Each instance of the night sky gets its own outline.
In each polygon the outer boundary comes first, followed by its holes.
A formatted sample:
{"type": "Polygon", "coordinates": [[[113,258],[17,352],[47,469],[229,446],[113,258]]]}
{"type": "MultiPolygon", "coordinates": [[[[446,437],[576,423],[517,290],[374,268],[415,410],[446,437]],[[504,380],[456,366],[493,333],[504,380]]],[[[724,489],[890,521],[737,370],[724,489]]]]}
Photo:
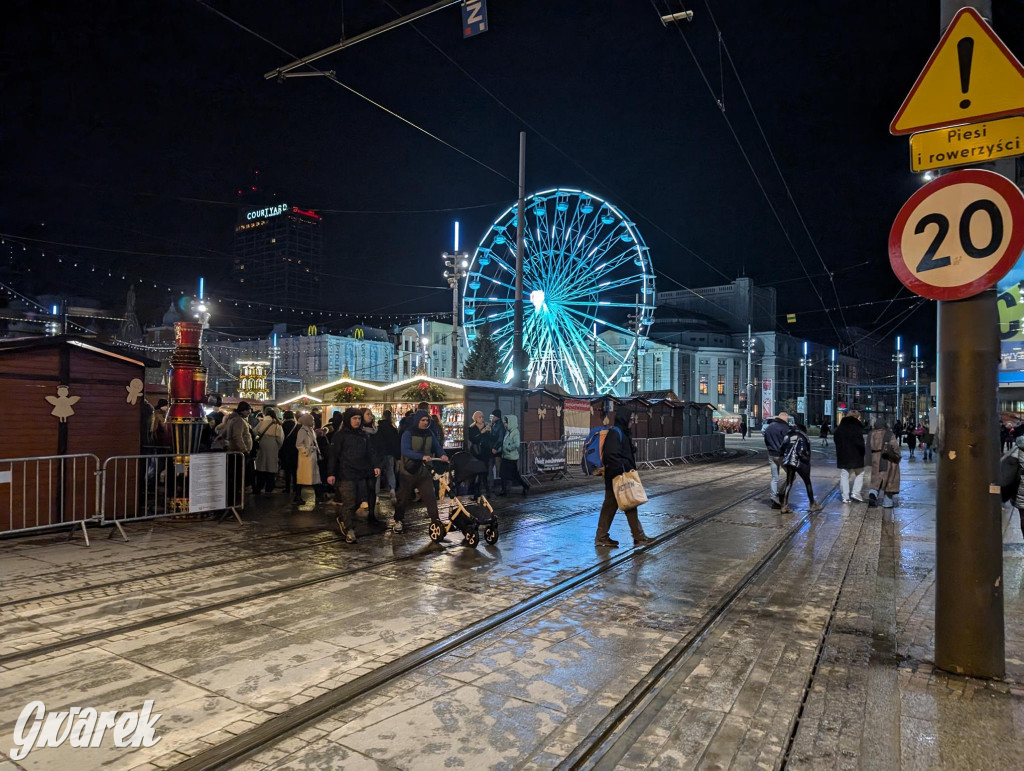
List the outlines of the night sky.
{"type": "MultiPolygon", "coordinates": [[[[693,23],[663,28],[655,8],[681,10],[679,0],[488,0],[490,31],[464,41],[457,6],[317,62],[351,86],[472,156],[470,160],[321,77],[266,82],[261,75],[291,59],[196,1],[106,2],[8,4],[3,32],[3,91],[0,229],[5,234],[114,251],[50,246],[50,253],[78,256],[92,264],[188,290],[205,274],[212,296],[237,296],[227,281],[239,190],[258,182],[269,195],[324,214],[326,307],[350,311],[437,311],[451,308],[439,254],[451,246],[452,220],[461,219],[465,245],[474,246],[488,225],[516,196],[518,131],[527,130],[527,191],[562,185],[582,187],[610,200],[632,217],[650,247],[660,291],[722,283],[744,274],[779,289],[780,323],[794,333],[830,342],[827,309],[838,304],[821,262],[833,273],[847,320],[933,346],[935,309],[929,301],[899,326],[888,324],[911,305],[890,269],[885,247],[892,219],[921,181],[909,171],[908,139],[889,136],[887,126],[939,38],[939,2],[691,2],[693,23]],[[787,194],[761,136],[762,128],[790,190],[787,194]]],[[[210,6],[299,56],[359,33],[428,4],[428,0],[340,0],[281,3],[211,1],[210,6]]],[[[44,291],[58,281],[79,289],[93,278],[38,258],[32,272],[10,277],[22,291],[44,291]]],[[[1024,52],[1024,3],[995,1],[995,28],[1018,55],[1024,52]]],[[[140,292],[143,322],[158,318],[171,294],[147,284],[140,292]]],[[[273,315],[249,312],[213,320],[246,332],[273,315]]],[[[89,290],[118,304],[128,285],[118,276],[89,290]]]]}

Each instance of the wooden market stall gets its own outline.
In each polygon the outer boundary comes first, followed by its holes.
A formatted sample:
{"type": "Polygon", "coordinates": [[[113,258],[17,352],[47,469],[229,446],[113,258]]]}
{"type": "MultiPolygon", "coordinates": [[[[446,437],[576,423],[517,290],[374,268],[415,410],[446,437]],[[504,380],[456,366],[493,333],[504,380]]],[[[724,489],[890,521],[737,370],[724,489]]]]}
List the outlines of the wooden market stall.
{"type": "Polygon", "coordinates": [[[556,392],[553,386],[532,389],[525,392],[521,429],[522,441],[527,442],[536,441],[561,440],[565,434],[564,411],[565,394],[556,392]]]}
{"type": "Polygon", "coordinates": [[[651,433],[653,411],[650,402],[642,397],[636,395],[619,400],[622,406],[632,411],[634,418],[632,432],[633,438],[643,439],[661,435],[651,433]]]}
{"type": "Polygon", "coordinates": [[[0,339],[0,403],[6,406],[4,422],[4,447],[0,454],[9,459],[94,454],[100,464],[59,461],[12,463],[0,461],[0,533],[19,527],[16,518],[28,511],[41,512],[51,520],[34,525],[64,524],[96,515],[96,475],[105,460],[114,455],[139,455],[148,427],[143,425],[145,368],[159,366],[157,362],[93,340],[67,336],[0,339]]]}

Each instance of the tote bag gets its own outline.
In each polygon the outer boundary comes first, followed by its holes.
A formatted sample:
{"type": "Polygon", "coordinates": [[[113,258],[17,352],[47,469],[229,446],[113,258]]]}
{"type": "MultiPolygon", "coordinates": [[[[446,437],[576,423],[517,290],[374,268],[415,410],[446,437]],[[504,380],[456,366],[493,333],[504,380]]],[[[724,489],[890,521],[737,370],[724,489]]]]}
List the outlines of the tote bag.
{"type": "Polygon", "coordinates": [[[642,485],[637,470],[629,470],[615,477],[612,482],[613,491],[619,508],[624,511],[648,502],[648,498],[642,485]]]}

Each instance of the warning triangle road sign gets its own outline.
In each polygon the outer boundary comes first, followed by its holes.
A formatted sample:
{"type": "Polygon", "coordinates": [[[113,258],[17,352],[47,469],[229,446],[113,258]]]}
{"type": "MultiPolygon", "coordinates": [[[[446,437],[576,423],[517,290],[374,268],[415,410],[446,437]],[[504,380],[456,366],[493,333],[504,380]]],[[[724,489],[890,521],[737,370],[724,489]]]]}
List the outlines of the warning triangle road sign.
{"type": "Polygon", "coordinates": [[[890,132],[896,136],[925,130],[1024,113],[1024,68],[974,8],[963,8],[956,14],[895,117],[890,125],[890,132]]]}

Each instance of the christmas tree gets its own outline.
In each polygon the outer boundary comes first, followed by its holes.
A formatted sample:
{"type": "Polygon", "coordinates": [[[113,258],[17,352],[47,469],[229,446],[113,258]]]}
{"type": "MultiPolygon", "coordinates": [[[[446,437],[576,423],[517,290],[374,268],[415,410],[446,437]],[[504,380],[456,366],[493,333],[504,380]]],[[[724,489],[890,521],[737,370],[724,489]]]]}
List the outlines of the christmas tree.
{"type": "Polygon", "coordinates": [[[463,364],[462,377],[471,380],[501,382],[501,366],[499,360],[499,349],[491,337],[489,328],[483,325],[479,330],[472,349],[463,364]]]}

